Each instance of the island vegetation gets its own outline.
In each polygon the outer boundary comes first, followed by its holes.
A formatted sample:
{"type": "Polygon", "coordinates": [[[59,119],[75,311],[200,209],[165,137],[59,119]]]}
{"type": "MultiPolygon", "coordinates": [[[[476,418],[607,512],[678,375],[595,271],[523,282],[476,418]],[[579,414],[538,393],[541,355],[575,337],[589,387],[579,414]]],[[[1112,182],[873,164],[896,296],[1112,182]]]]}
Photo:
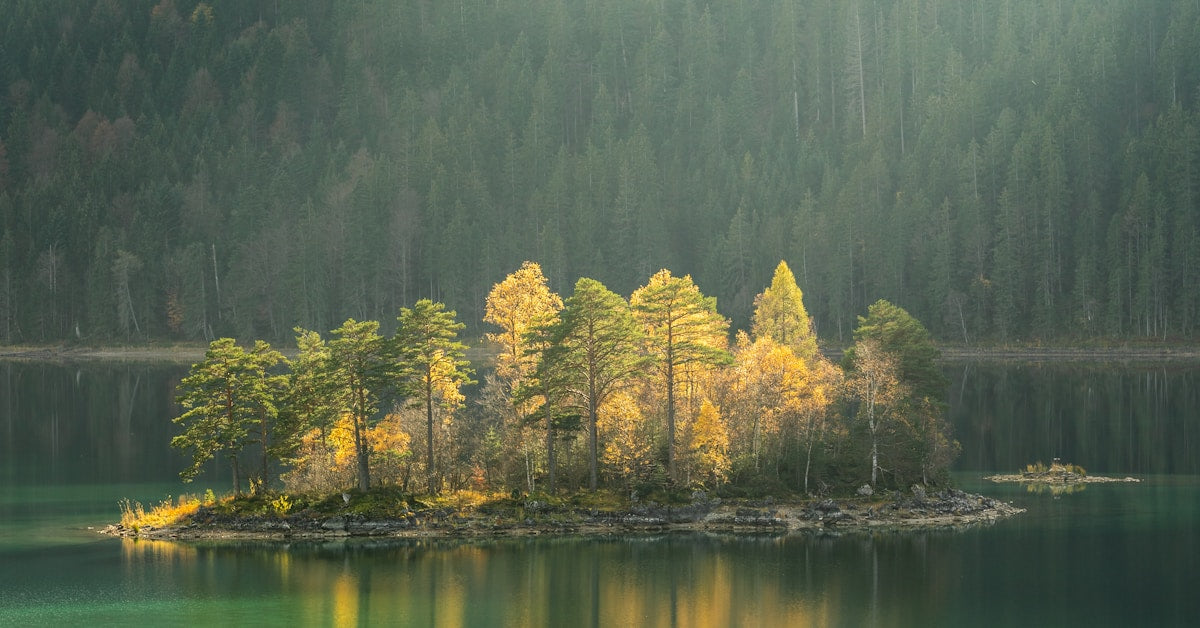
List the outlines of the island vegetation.
{"type": "Polygon", "coordinates": [[[1069,494],[1082,491],[1088,483],[1140,482],[1141,480],[1130,476],[1120,477],[1089,475],[1083,467],[1072,463],[1065,463],[1055,458],[1049,466],[1040,461],[1027,465],[1023,471],[1017,474],[997,474],[983,478],[998,483],[1010,482],[1024,484],[1030,492],[1049,492],[1055,495],[1069,494]]]}
{"type": "MultiPolygon", "coordinates": [[[[959,448],[945,420],[944,380],[935,363],[938,353],[924,327],[900,308],[881,300],[860,317],[855,343],[836,366],[819,351],[800,288],[786,263],[780,262],[770,286],[757,296],[752,328],[730,337],[729,324],[690,278],[659,270],[627,300],[585,277],[565,300],[552,292],[539,265],[528,261],[491,289],[484,311],[495,332],[486,335],[489,368],[470,405],[463,387],[475,384],[455,312],[426,299],[400,311],[393,334],[381,335],[378,322],[348,320],[326,337],[297,328],[298,353],[290,361],[261,340],[244,349],[231,339],[218,339],[179,384],[182,432],[171,444],[192,453],[192,464],[181,473],[189,481],[219,457],[232,468],[232,499],[184,497],[147,512],[138,504],[123,505],[125,531],[183,517],[212,520],[214,513],[286,516],[294,512],[401,519],[445,505],[513,515],[513,510],[564,514],[604,502],[624,513],[664,505],[692,521],[717,511],[721,500],[811,500],[858,495],[873,513],[909,487],[922,508],[927,495],[948,486],[948,469],[959,448]]],[[[994,516],[993,504],[971,508],[958,504],[945,508],[994,516]]],[[[844,512],[844,504],[822,512],[844,512]]]]}

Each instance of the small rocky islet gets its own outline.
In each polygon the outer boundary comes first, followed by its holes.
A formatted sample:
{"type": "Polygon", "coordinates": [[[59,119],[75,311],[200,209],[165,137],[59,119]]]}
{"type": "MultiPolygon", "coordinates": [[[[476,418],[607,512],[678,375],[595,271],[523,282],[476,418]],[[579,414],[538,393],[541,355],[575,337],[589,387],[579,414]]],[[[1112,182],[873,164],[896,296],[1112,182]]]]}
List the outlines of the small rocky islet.
{"type": "Polygon", "coordinates": [[[1025,470],[1014,474],[997,474],[983,477],[995,483],[1011,483],[1057,485],[1083,484],[1094,483],[1140,483],[1140,479],[1129,476],[1119,477],[1090,475],[1080,466],[1069,463],[1063,463],[1057,459],[1048,467],[1040,462],[1033,464],[1027,465],[1025,470]]]}

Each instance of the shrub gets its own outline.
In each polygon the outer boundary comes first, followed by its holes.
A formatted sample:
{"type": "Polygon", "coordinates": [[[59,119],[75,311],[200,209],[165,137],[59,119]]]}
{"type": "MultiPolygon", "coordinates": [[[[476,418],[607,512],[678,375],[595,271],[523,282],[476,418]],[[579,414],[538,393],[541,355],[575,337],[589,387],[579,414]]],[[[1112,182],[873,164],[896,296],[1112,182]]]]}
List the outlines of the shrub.
{"type": "Polygon", "coordinates": [[[275,499],[271,501],[271,506],[277,516],[287,516],[293,505],[286,494],[281,494],[275,499]]]}

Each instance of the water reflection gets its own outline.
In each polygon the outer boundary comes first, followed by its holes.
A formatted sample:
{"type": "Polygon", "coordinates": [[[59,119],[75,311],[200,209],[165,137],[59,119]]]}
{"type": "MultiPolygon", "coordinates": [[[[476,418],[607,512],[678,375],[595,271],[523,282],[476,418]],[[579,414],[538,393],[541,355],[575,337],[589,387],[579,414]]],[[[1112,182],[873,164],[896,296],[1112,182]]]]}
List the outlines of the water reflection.
{"type": "Polygon", "coordinates": [[[1047,494],[1057,498],[1061,496],[1075,494],[1083,491],[1087,488],[1085,483],[1054,483],[1032,482],[1025,484],[1025,490],[1029,493],[1039,495],[1043,495],[1047,494]]]}
{"type": "Polygon", "coordinates": [[[176,383],[187,371],[187,365],[119,363],[52,364],[0,361],[0,475],[0,486],[57,486],[78,484],[178,481],[177,473],[185,464],[183,455],[168,446],[177,429],[170,419],[178,413],[174,401],[176,383]]]}
{"type": "Polygon", "coordinates": [[[1034,461],[1058,457],[1082,465],[1094,474],[1200,474],[1200,368],[1193,364],[1179,363],[1148,365],[1064,363],[961,362],[945,367],[952,381],[950,400],[951,418],[962,446],[958,470],[1015,471],[1034,461]]]}
{"type": "Polygon", "coordinates": [[[334,625],[389,624],[444,626],[578,626],[883,625],[922,620],[922,608],[938,609],[953,577],[938,562],[953,555],[940,543],[928,543],[928,535],[862,535],[845,538],[803,536],[765,539],[675,534],[651,538],[498,540],[468,544],[444,541],[184,545],[168,542],[124,541],[121,553],[130,579],[151,584],[173,573],[179,587],[201,597],[280,595],[299,602],[305,621],[334,625]]]}
{"type": "MultiPolygon", "coordinates": [[[[0,625],[210,624],[487,626],[732,625],[896,626],[965,625],[1189,625],[1200,612],[1193,585],[1200,548],[1200,455],[1200,368],[957,364],[947,368],[955,379],[950,407],[963,448],[961,470],[1014,471],[1028,463],[1060,456],[1099,474],[1192,473],[1192,477],[1149,475],[1143,484],[1097,484],[1061,500],[1026,492],[1025,486],[985,484],[978,472],[959,474],[966,488],[1016,502],[1030,512],[992,527],[956,532],[755,538],[668,535],[649,538],[499,540],[469,544],[435,541],[266,544],[189,544],[103,540],[84,528],[116,519],[116,501],[124,496],[150,503],[185,490],[176,476],[184,461],[170,449],[173,385],[186,368],[126,364],[51,365],[0,363],[0,625]]],[[[218,489],[228,481],[208,473],[218,489]]]]}

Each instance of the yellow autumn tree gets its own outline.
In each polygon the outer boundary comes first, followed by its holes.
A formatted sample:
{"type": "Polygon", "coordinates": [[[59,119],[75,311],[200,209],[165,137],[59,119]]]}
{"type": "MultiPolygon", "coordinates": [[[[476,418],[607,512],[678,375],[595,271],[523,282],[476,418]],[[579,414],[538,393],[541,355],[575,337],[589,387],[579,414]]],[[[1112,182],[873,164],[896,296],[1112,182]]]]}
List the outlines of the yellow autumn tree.
{"type": "Polygon", "coordinates": [[[726,348],[728,323],[716,310],[716,299],[702,294],[689,275],[674,278],[668,270],[663,269],[653,275],[646,284],[631,295],[630,304],[637,322],[642,325],[651,358],[658,367],[664,384],[666,407],[665,412],[668,478],[676,479],[676,421],[679,375],[691,365],[714,365],[728,362],[730,357],[726,348]]]}
{"type": "Polygon", "coordinates": [[[411,436],[404,428],[401,414],[394,412],[389,414],[378,423],[367,430],[367,441],[372,449],[371,468],[372,477],[381,484],[406,484],[408,474],[413,453],[410,448],[411,436]]]}
{"type": "Polygon", "coordinates": [[[598,413],[598,427],[605,442],[600,461],[608,475],[627,487],[652,480],[659,468],[654,459],[653,439],[636,399],[628,391],[620,390],[609,396],[601,406],[598,413]]]}
{"type": "Polygon", "coordinates": [[[525,261],[519,269],[494,285],[486,300],[484,322],[497,326],[501,331],[487,334],[487,339],[498,347],[495,375],[487,377],[484,394],[498,401],[494,407],[503,408],[502,466],[511,470],[519,468],[523,472],[527,490],[533,491],[535,457],[540,457],[536,434],[532,425],[523,419],[541,407],[545,410],[545,446],[549,475],[553,478],[554,427],[551,409],[546,402],[546,395],[521,391],[522,387],[540,388],[530,379],[537,369],[538,350],[544,346],[544,334],[533,333],[554,324],[563,305],[562,299],[549,289],[547,280],[537,262],[525,261]]]}
{"type": "Polygon", "coordinates": [[[488,340],[499,346],[500,351],[496,358],[496,374],[514,387],[535,370],[538,356],[529,351],[530,333],[537,327],[552,323],[563,306],[562,299],[549,289],[546,277],[537,263],[526,260],[519,269],[494,285],[486,300],[484,321],[500,328],[500,332],[486,334],[488,340]]]}
{"type": "Polygon", "coordinates": [[[805,454],[803,488],[805,494],[809,494],[809,483],[815,446],[825,442],[827,434],[838,429],[839,425],[830,425],[828,420],[831,406],[837,397],[842,385],[842,370],[818,353],[811,362],[808,387],[810,391],[801,408],[801,417],[803,424],[803,445],[805,454]]]}
{"type": "Polygon", "coordinates": [[[748,455],[754,469],[760,470],[766,450],[772,446],[779,451],[785,428],[794,429],[812,395],[809,367],[789,347],[776,342],[766,335],[751,343],[745,332],[739,332],[735,359],[733,393],[738,414],[738,442],[744,455],[748,455]]]}
{"type": "Polygon", "coordinates": [[[358,451],[355,443],[353,418],[350,413],[341,413],[326,429],[313,428],[302,436],[294,459],[288,461],[291,468],[282,478],[288,491],[295,493],[325,494],[348,488],[354,484],[358,451]]]}
{"type": "Polygon", "coordinates": [[[728,452],[730,439],[728,430],[719,408],[708,399],[703,399],[695,416],[688,424],[685,433],[688,454],[687,465],[687,472],[702,482],[718,485],[727,478],[731,464],[728,452]]]}
{"type": "Polygon", "coordinates": [[[791,348],[797,356],[807,361],[815,359],[818,354],[816,336],[812,329],[811,321],[803,303],[803,294],[786,262],[780,261],[774,273],[771,285],[755,298],[755,308],[752,329],[753,336],[756,340],[764,337],[791,348]]]}

